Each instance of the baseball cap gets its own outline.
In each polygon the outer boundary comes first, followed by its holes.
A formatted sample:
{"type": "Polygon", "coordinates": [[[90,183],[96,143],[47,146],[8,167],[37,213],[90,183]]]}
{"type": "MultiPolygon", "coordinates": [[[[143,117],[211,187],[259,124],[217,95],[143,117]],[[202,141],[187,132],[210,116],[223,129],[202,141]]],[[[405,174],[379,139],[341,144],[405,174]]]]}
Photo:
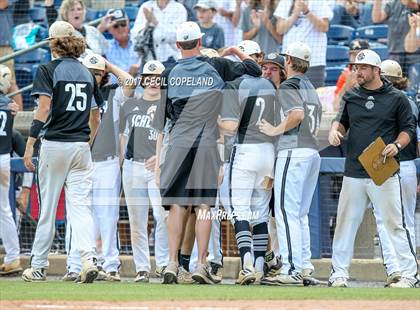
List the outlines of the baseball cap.
{"type": "Polygon", "coordinates": [[[73,26],[69,23],[65,21],[56,21],[50,26],[49,31],[49,35],[48,40],[58,38],[64,38],[68,37],[75,36],[75,30],[73,26]]]}
{"type": "Polygon", "coordinates": [[[370,48],[369,43],[367,40],[360,39],[356,39],[352,41],[351,42],[349,46],[349,50],[352,51],[358,51],[370,48]]]}
{"type": "Polygon", "coordinates": [[[308,45],[302,42],[295,42],[291,44],[290,44],[287,49],[284,53],[281,53],[281,55],[286,55],[288,56],[297,58],[305,61],[310,62],[311,58],[311,51],[308,45]]]}
{"type": "Polygon", "coordinates": [[[393,77],[402,78],[403,76],[401,67],[399,63],[393,60],[386,60],[382,62],[380,67],[381,69],[381,75],[393,77]]]}
{"type": "Polygon", "coordinates": [[[359,52],[356,57],[355,62],[349,64],[354,65],[363,64],[377,67],[381,68],[381,60],[379,55],[375,52],[371,50],[367,49],[366,49],[359,52]]]}
{"type": "Polygon", "coordinates": [[[261,63],[261,65],[268,63],[272,63],[282,67],[286,66],[285,65],[285,60],[283,56],[277,53],[270,53],[266,55],[261,63]]]}
{"type": "Polygon", "coordinates": [[[200,52],[202,56],[206,56],[210,58],[216,57],[220,57],[219,53],[215,50],[210,48],[204,48],[200,50],[200,52]]]}
{"type": "Polygon", "coordinates": [[[110,21],[112,22],[115,22],[124,20],[128,20],[128,16],[124,9],[111,9],[107,11],[107,15],[111,16],[110,17],[110,21]]]}
{"type": "Polygon", "coordinates": [[[200,28],[198,24],[194,22],[189,21],[185,22],[184,22],[177,28],[176,35],[177,42],[184,42],[199,39],[205,34],[203,33],[202,33],[200,28]]]}
{"type": "Polygon", "coordinates": [[[254,41],[250,40],[244,40],[238,44],[239,49],[244,53],[249,56],[249,55],[261,53],[261,49],[258,43],[254,41]]]}
{"type": "Polygon", "coordinates": [[[199,8],[207,9],[211,9],[216,10],[218,6],[217,5],[213,0],[199,0],[195,6],[194,5],[194,9],[199,8]]]}
{"type": "Polygon", "coordinates": [[[156,60],[152,60],[150,61],[149,61],[144,65],[142,75],[160,75],[165,70],[165,66],[160,62],[156,60]]]}
{"type": "Polygon", "coordinates": [[[4,94],[6,94],[8,91],[11,85],[11,81],[12,77],[11,71],[7,66],[0,64],[0,91],[4,94]]]}
{"type": "Polygon", "coordinates": [[[89,54],[83,59],[82,64],[86,66],[88,69],[92,69],[105,71],[106,66],[105,61],[105,60],[101,55],[91,53],[93,54],[89,54]]]}

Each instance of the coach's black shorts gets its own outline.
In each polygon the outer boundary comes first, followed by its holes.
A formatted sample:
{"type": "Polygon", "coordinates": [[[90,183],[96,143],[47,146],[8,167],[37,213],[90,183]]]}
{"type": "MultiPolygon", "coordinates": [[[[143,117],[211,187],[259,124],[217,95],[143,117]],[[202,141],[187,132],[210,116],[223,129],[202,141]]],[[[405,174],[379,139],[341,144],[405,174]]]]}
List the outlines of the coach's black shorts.
{"type": "Polygon", "coordinates": [[[217,194],[219,169],[221,165],[220,156],[216,146],[212,147],[198,147],[186,148],[173,146],[169,146],[166,153],[164,161],[161,166],[160,186],[161,186],[162,205],[167,209],[174,204],[185,206],[191,205],[195,206],[203,204],[211,206],[215,206],[217,194]]]}

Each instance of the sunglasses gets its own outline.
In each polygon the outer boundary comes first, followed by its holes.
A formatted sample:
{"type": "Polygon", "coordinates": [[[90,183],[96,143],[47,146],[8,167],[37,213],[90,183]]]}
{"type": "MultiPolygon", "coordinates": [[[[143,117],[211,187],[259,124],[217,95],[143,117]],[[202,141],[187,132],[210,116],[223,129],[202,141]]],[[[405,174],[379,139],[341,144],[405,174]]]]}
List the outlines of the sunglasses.
{"type": "Polygon", "coordinates": [[[119,22],[113,25],[112,27],[115,29],[117,29],[121,27],[123,28],[127,26],[127,22],[125,21],[121,22],[119,22]]]}

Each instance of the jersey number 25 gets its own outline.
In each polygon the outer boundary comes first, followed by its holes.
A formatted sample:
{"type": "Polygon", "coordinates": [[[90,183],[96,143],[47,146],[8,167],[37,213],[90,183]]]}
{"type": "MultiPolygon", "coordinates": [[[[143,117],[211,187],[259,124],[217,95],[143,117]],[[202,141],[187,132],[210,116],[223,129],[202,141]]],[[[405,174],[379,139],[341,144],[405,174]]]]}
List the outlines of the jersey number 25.
{"type": "Polygon", "coordinates": [[[65,91],[67,92],[71,92],[70,97],[70,99],[67,106],[66,111],[85,111],[87,106],[87,96],[85,92],[84,93],[84,89],[87,85],[88,84],[74,83],[76,84],[71,83],[67,83],[65,86],[65,91]],[[76,98],[81,100],[75,100],[76,98]]]}

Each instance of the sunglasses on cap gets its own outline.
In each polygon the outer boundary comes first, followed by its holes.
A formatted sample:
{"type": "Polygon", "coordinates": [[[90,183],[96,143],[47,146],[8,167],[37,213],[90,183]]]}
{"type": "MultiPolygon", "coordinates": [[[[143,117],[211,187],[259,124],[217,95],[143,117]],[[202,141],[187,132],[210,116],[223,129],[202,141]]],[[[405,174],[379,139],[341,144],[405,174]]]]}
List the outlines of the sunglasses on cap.
{"type": "Polygon", "coordinates": [[[123,21],[115,23],[112,27],[115,29],[117,29],[121,27],[123,28],[127,26],[127,21],[123,21]]]}

